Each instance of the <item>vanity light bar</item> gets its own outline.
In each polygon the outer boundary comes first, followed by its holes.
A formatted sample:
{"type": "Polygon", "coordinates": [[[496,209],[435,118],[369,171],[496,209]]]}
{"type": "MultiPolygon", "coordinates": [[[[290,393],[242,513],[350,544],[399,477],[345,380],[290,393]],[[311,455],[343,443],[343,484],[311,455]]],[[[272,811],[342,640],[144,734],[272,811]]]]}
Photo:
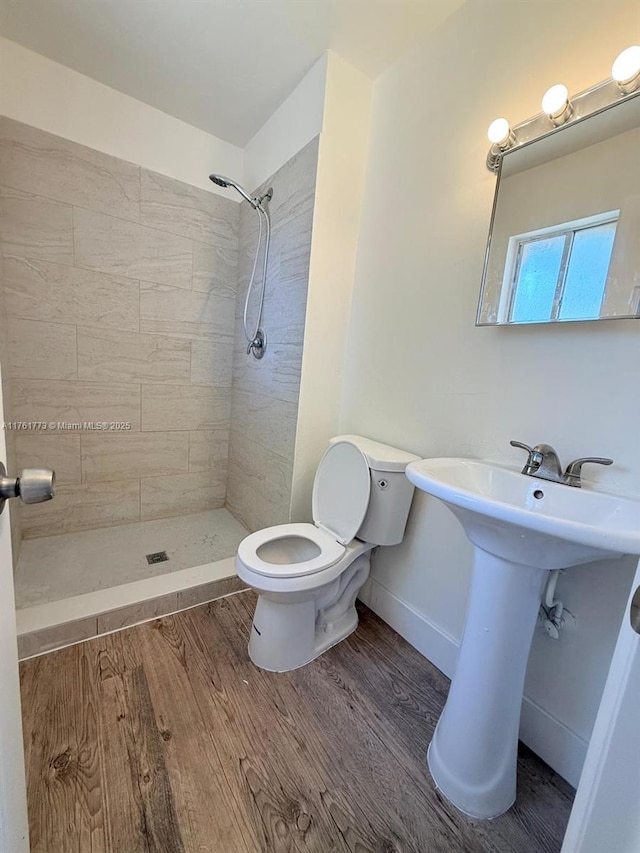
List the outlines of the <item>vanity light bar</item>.
{"type": "Polygon", "coordinates": [[[494,120],[489,127],[487,136],[492,144],[487,157],[487,168],[497,174],[504,152],[547,135],[569,122],[582,119],[630,96],[640,95],[640,45],[634,45],[623,50],[612,64],[611,78],[582,92],[570,99],[567,87],[562,84],[556,84],[547,90],[542,100],[542,113],[524,121],[512,128],[504,117],[494,120]]]}

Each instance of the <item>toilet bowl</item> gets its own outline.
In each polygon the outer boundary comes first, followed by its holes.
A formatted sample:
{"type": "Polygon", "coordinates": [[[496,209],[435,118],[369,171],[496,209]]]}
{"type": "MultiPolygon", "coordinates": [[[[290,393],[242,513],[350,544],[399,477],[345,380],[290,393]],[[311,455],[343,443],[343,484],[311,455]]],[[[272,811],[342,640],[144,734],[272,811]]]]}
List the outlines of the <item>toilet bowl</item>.
{"type": "Polygon", "coordinates": [[[293,523],[274,526],[252,533],[240,543],[236,560],[237,573],[258,595],[249,644],[249,656],[255,664],[267,670],[281,672],[305,665],[355,631],[358,621],[354,600],[369,574],[371,549],[376,546],[397,544],[402,540],[414,489],[404,475],[406,466],[419,457],[363,437],[349,435],[333,438],[317,469],[312,496],[313,523],[293,523]]]}

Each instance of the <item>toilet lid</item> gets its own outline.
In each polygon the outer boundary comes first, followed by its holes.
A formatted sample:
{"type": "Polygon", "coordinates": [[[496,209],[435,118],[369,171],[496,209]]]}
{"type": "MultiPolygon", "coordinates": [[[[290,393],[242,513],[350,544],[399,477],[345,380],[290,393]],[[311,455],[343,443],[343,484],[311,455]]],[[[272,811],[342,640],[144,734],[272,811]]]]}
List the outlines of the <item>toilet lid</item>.
{"type": "Polygon", "coordinates": [[[348,442],[338,442],[328,448],[320,462],[315,476],[312,499],[312,509],[314,522],[321,528],[332,534],[339,543],[346,544],[355,537],[365,517],[368,508],[370,495],[370,470],[365,456],[356,446],[348,442]]]}

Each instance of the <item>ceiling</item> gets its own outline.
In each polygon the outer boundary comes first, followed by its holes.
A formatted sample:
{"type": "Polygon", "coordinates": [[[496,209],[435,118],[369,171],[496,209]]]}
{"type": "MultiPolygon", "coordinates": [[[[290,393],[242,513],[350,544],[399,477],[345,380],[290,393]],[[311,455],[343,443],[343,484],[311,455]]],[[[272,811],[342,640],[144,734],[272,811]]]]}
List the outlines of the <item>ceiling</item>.
{"type": "Polygon", "coordinates": [[[464,0],[0,0],[0,34],[94,79],[239,146],[244,146],[287,96],[326,49],[331,49],[373,78],[387,68],[420,36],[438,26],[464,0]]]}

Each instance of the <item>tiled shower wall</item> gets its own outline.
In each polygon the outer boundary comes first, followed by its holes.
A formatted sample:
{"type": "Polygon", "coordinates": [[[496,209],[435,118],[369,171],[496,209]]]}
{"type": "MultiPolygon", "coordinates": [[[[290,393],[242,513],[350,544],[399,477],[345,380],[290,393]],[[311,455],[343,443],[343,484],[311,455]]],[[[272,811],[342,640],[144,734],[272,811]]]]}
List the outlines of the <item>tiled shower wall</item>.
{"type": "Polygon", "coordinates": [[[317,137],[275,173],[258,191],[273,187],[274,195],[270,206],[273,228],[265,301],[263,326],[267,333],[268,345],[264,359],[258,360],[246,353],[246,343],[242,326],[242,313],[258,232],[258,217],[249,205],[242,205],[240,223],[239,275],[233,371],[233,391],[227,503],[233,514],[252,530],[288,521],[290,517],[291,491],[297,420],[318,153],[317,137]]]}
{"type": "Polygon", "coordinates": [[[56,500],[36,507],[21,507],[20,518],[24,536],[30,537],[178,515],[222,506],[225,502],[231,399],[234,316],[240,204],[8,119],[0,118],[0,248],[3,260],[2,287],[8,330],[2,365],[6,388],[5,413],[10,421],[47,423],[47,430],[36,427],[8,432],[10,469],[43,465],[57,469],[58,485],[56,500]],[[130,422],[129,431],[50,428],[57,423],[130,422]]]}

